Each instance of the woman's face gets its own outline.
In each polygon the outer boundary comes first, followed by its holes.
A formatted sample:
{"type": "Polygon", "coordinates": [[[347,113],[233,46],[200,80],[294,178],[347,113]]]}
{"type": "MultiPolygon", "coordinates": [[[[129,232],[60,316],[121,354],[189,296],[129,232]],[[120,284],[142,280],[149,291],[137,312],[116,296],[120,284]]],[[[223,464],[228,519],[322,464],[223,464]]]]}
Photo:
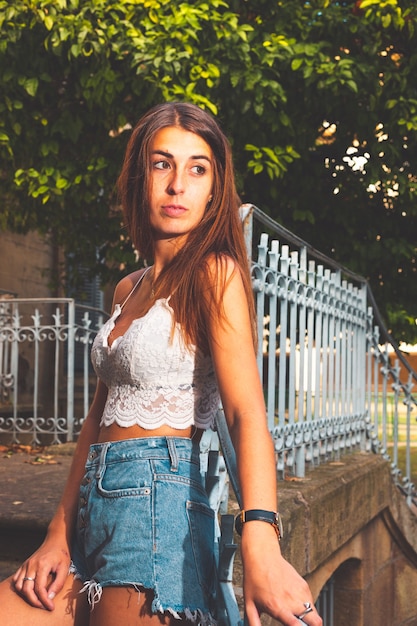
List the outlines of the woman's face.
{"type": "Polygon", "coordinates": [[[200,136],[179,127],[172,126],[161,129],[156,134],[151,145],[150,157],[151,161],[150,196],[150,223],[157,239],[177,239],[176,243],[180,244],[187,234],[199,224],[211,199],[213,183],[213,156],[211,148],[200,136]]]}

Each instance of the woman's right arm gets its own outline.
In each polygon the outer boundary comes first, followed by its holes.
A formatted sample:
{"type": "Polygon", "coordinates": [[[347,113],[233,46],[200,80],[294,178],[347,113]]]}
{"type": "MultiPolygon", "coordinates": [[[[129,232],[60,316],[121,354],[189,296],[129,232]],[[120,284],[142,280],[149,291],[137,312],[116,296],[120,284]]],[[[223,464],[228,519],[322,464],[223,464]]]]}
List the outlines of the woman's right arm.
{"type": "MultiPolygon", "coordinates": [[[[23,563],[13,576],[15,589],[33,606],[50,610],[54,609],[54,597],[62,588],[68,575],[71,558],[70,551],[74,526],[77,514],[80,484],[85,472],[85,464],[90,445],[98,440],[101,419],[107,397],[107,387],[102,381],[98,380],[94,397],[88,413],[82,427],[75,450],[68,478],[61,499],[54,516],[49,525],[46,537],[39,549],[23,563]],[[35,580],[24,581],[25,576],[35,580]]],[[[116,303],[120,303],[126,298],[138,276],[138,271],[123,278],[115,288],[113,300],[112,312],[116,303]]]]}
{"type": "Polygon", "coordinates": [[[61,499],[54,516],[49,526],[45,540],[38,550],[22,564],[13,577],[15,588],[32,606],[50,610],[54,608],[53,598],[61,590],[68,575],[70,560],[70,549],[73,531],[78,507],[79,489],[84,473],[85,463],[90,445],[98,440],[99,425],[107,395],[107,388],[102,382],[98,381],[95,395],[88,414],[83,424],[75,450],[69,475],[61,499]],[[35,582],[29,581],[23,581],[25,577],[33,578],[35,582]]]}

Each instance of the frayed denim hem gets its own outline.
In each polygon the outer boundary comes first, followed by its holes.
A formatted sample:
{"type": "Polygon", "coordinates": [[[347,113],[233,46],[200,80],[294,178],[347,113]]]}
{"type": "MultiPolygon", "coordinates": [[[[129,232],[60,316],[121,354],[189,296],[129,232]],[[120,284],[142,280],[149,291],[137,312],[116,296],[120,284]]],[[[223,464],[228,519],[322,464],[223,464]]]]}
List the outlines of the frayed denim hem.
{"type": "Polygon", "coordinates": [[[82,576],[75,565],[73,561],[71,561],[69,568],[69,574],[73,574],[75,579],[78,580],[82,580],[82,576]]]}
{"type": "Polygon", "coordinates": [[[152,603],[152,613],[160,613],[162,614],[167,613],[178,620],[186,620],[197,626],[217,626],[217,622],[210,612],[204,613],[201,609],[191,610],[187,607],[182,611],[178,612],[168,607],[163,609],[159,599],[155,597],[152,603]]]}
{"type": "MultiPolygon", "coordinates": [[[[217,622],[210,612],[204,612],[200,609],[193,610],[186,608],[182,611],[177,611],[169,607],[165,608],[162,605],[158,597],[155,596],[152,603],[151,610],[153,614],[170,614],[174,619],[181,620],[185,620],[190,622],[196,626],[217,626],[217,622]]],[[[101,584],[93,579],[85,581],[79,593],[87,593],[87,598],[91,611],[94,609],[95,604],[101,600],[103,589],[101,584]]],[[[73,562],[70,563],[69,573],[73,574],[75,579],[82,580],[82,577],[73,562]]],[[[135,583],[130,583],[123,586],[133,587],[139,593],[138,602],[143,587],[135,583]]]]}
{"type": "MultiPolygon", "coordinates": [[[[100,601],[102,594],[103,589],[100,583],[93,580],[88,580],[83,582],[83,586],[79,593],[87,593],[87,599],[90,606],[91,610],[93,610],[96,603],[100,601]]],[[[75,579],[83,581],[83,577],[78,571],[74,563],[71,562],[69,570],[69,574],[73,574],[75,579]]]]}

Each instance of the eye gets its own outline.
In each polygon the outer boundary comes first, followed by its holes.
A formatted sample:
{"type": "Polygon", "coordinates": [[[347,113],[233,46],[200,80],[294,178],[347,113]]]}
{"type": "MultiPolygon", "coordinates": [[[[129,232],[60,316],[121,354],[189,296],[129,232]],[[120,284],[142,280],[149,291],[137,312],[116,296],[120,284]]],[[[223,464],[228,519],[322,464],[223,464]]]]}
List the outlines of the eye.
{"type": "Polygon", "coordinates": [[[168,161],[164,160],[153,161],[153,168],[161,170],[165,170],[170,168],[170,165],[168,161]]]}
{"type": "Polygon", "coordinates": [[[191,168],[191,170],[192,172],[198,175],[202,175],[205,174],[206,170],[206,169],[204,166],[200,165],[196,165],[191,168]]]}

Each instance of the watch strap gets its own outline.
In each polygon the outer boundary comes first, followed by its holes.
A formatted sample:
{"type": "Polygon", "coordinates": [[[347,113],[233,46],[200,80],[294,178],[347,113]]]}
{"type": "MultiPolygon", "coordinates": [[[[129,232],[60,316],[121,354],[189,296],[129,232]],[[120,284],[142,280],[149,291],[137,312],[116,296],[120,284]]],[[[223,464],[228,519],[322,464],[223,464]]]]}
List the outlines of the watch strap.
{"type": "Polygon", "coordinates": [[[241,535],[244,522],[245,523],[251,521],[262,521],[271,524],[274,528],[277,534],[279,540],[281,540],[283,536],[283,527],[281,518],[279,513],[276,512],[258,509],[252,509],[250,510],[241,510],[235,519],[235,528],[237,533],[241,535]]]}

